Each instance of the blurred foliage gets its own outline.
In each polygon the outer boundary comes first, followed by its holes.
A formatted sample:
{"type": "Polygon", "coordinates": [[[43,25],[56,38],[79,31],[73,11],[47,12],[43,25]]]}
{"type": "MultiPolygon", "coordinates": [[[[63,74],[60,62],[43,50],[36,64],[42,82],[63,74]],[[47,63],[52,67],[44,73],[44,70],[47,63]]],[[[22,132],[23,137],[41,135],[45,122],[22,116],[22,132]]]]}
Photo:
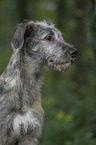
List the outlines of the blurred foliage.
{"type": "Polygon", "coordinates": [[[0,21],[0,73],[1,75],[5,68],[6,67],[12,53],[12,50],[10,45],[12,37],[16,28],[16,25],[25,19],[39,20],[43,20],[43,18],[47,17],[51,19],[62,32],[64,39],[71,43],[78,49],[78,53],[77,60],[70,68],[67,72],[63,73],[61,72],[57,72],[51,69],[45,70],[45,75],[44,84],[42,90],[42,104],[45,111],[45,120],[44,124],[42,137],[39,141],[39,145],[96,145],[96,96],[96,88],[95,90],[96,82],[96,26],[95,3],[94,1],[88,0],[81,1],[77,0],[27,0],[0,0],[0,14],[1,12],[0,21]]]}

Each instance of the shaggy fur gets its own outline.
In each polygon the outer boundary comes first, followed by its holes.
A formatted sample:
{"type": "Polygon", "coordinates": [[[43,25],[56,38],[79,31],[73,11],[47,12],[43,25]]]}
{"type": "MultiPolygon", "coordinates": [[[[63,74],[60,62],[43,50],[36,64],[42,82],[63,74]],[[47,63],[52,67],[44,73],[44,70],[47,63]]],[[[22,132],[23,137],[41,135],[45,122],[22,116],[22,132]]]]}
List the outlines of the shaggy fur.
{"type": "Polygon", "coordinates": [[[61,32],[57,29],[55,27],[51,22],[45,22],[47,21],[39,22],[27,21],[18,25],[11,44],[12,44],[13,52],[12,56],[6,69],[0,78],[0,145],[37,145],[37,140],[41,133],[43,122],[43,118],[44,112],[41,106],[41,96],[40,94],[42,82],[42,78],[43,70],[44,66],[51,67],[56,70],[63,71],[67,70],[72,63],[75,59],[77,51],[76,50],[73,46],[65,42],[63,39],[61,32]]]}

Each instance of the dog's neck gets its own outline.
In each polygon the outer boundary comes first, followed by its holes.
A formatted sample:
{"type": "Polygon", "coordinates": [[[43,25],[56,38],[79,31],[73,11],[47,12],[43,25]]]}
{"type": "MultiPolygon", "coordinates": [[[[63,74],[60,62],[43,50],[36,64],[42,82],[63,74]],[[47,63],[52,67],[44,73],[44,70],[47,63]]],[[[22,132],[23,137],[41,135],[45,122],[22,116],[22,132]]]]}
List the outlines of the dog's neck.
{"type": "Polygon", "coordinates": [[[41,60],[39,60],[33,56],[34,57],[30,57],[26,52],[20,52],[20,61],[21,71],[21,75],[23,74],[23,77],[22,75],[21,78],[26,81],[26,80],[30,80],[29,81],[31,80],[38,81],[40,80],[42,75],[43,67],[40,61],[41,60]]]}
{"type": "Polygon", "coordinates": [[[19,93],[24,95],[22,95],[22,96],[25,102],[23,103],[28,104],[27,106],[33,102],[37,100],[38,101],[40,101],[40,92],[42,84],[42,67],[39,65],[42,65],[38,63],[33,59],[27,56],[27,54],[19,53],[21,52],[17,50],[17,52],[14,52],[12,56],[5,72],[3,75],[3,76],[5,79],[6,84],[8,85],[7,88],[10,89],[14,90],[14,89],[18,90],[19,93]]]}
{"type": "MultiPolygon", "coordinates": [[[[20,61],[21,71],[21,75],[20,77],[23,82],[23,83],[26,88],[30,88],[30,86],[32,90],[32,94],[36,89],[36,92],[35,93],[39,91],[40,89],[41,91],[42,79],[42,75],[43,67],[41,63],[40,64],[39,60],[36,59],[29,56],[28,55],[25,51],[24,54],[22,51],[20,54],[20,61]]],[[[30,91],[29,89],[28,91],[30,91]]]]}

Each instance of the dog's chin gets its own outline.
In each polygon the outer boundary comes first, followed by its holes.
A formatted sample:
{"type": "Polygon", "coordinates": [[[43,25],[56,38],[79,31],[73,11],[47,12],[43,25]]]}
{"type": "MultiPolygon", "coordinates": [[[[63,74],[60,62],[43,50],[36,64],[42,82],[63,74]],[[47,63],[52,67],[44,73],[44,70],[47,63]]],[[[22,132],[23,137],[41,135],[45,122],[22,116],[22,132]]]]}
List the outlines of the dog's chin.
{"type": "Polygon", "coordinates": [[[59,71],[63,71],[63,72],[67,70],[68,70],[68,69],[72,63],[71,62],[59,63],[51,63],[53,62],[47,64],[49,65],[46,66],[53,68],[55,70],[59,71]]]}

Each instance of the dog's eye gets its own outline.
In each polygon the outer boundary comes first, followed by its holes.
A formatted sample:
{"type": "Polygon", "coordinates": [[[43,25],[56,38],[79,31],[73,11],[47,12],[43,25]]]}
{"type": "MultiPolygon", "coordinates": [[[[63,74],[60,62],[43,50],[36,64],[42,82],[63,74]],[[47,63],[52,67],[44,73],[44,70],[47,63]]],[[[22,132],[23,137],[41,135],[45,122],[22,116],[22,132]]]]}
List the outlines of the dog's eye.
{"type": "Polygon", "coordinates": [[[53,35],[49,34],[44,38],[49,41],[53,41],[54,39],[53,35]]]}

